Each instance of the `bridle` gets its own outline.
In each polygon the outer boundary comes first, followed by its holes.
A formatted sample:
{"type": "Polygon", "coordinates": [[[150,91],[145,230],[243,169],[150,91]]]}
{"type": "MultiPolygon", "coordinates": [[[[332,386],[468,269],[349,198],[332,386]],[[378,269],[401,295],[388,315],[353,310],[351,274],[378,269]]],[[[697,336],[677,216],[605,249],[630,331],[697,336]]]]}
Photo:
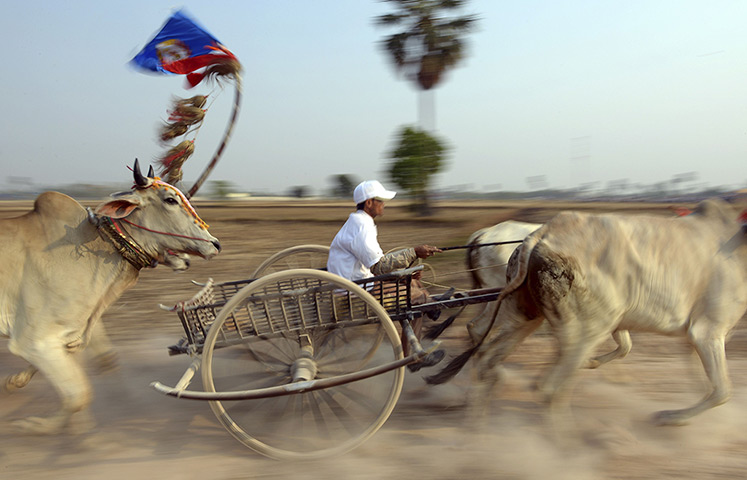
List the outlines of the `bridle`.
{"type": "Polygon", "coordinates": [[[212,243],[211,240],[202,238],[195,237],[179,234],[167,232],[160,231],[148,228],[130,221],[123,217],[120,221],[137,228],[153,233],[167,236],[183,238],[193,240],[203,241],[212,243]]]}
{"type": "MultiPolygon", "coordinates": [[[[87,208],[89,222],[96,227],[100,237],[112,244],[119,253],[132,265],[138,270],[146,267],[155,268],[158,264],[158,259],[149,254],[127,234],[118,222],[123,222],[133,227],[147,231],[155,234],[192,240],[203,241],[212,243],[211,240],[180,234],[155,230],[122,218],[116,220],[105,216],[98,217],[91,209],[87,208]]],[[[169,188],[182,198],[182,207],[195,219],[195,222],[206,230],[208,225],[199,217],[187,198],[178,189],[163,181],[158,177],[150,178],[151,172],[147,178],[151,181],[146,184],[146,178],[141,175],[136,161],[135,177],[136,183],[132,188],[169,188]]],[[[176,252],[166,250],[167,254],[177,256],[176,252]]]]}
{"type": "MultiPolygon", "coordinates": [[[[117,220],[104,216],[99,217],[88,207],[88,219],[90,223],[96,226],[99,236],[113,245],[120,255],[138,270],[145,268],[155,268],[158,264],[158,260],[149,254],[123,230],[117,220]]],[[[153,233],[168,236],[211,242],[206,239],[151,229],[123,218],[118,220],[134,227],[153,233]]],[[[167,253],[175,255],[174,252],[167,251],[167,253]]]]}
{"type": "Polygon", "coordinates": [[[87,208],[88,218],[89,222],[96,227],[98,233],[101,238],[113,245],[123,258],[138,270],[146,267],[151,268],[155,268],[158,264],[158,260],[149,254],[138,244],[126,235],[117,223],[109,217],[104,216],[100,217],[95,214],[90,208],[87,208]]]}
{"type": "MultiPolygon", "coordinates": [[[[118,221],[106,216],[97,217],[92,210],[88,207],[88,221],[96,227],[100,237],[112,244],[115,248],[122,256],[126,260],[138,270],[145,268],[155,268],[158,264],[158,260],[149,254],[123,230],[118,222],[123,222],[134,227],[156,234],[174,237],[211,242],[211,240],[179,234],[151,229],[135,223],[124,218],[118,219],[118,221]]],[[[169,250],[166,252],[171,255],[176,255],[176,253],[169,250]]]]}

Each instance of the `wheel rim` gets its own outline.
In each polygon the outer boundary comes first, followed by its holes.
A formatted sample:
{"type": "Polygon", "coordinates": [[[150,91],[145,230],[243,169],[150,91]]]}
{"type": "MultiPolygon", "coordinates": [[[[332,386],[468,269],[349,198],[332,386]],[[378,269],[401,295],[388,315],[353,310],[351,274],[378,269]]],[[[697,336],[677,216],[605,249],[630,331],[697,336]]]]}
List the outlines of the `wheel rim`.
{"type": "Polygon", "coordinates": [[[322,269],[326,267],[329,250],[329,246],[319,245],[301,245],[289,248],[276,253],[261,263],[259,267],[252,273],[251,278],[258,278],[273,273],[286,270],[297,269],[322,269]]]}
{"type": "MultiPolygon", "coordinates": [[[[292,270],[269,275],[254,282],[235,295],[220,313],[208,335],[203,353],[203,384],[206,391],[243,390],[290,384],[293,366],[305,355],[315,368],[316,378],[328,378],[401,359],[402,351],[398,333],[384,310],[373,297],[353,283],[328,273],[314,270],[292,270]],[[350,327],[332,326],[308,329],[302,333],[292,332],[262,338],[254,337],[246,343],[216,348],[220,327],[231,312],[241,307],[244,298],[255,295],[267,286],[288,279],[319,278],[366,302],[376,313],[377,320],[374,324],[350,327]]],[[[224,402],[210,402],[211,408],[225,428],[238,440],[261,454],[280,459],[314,458],[342,453],[358,446],[379,429],[390,415],[401,391],[404,369],[400,368],[382,375],[322,390],[259,400],[224,402]]]]}

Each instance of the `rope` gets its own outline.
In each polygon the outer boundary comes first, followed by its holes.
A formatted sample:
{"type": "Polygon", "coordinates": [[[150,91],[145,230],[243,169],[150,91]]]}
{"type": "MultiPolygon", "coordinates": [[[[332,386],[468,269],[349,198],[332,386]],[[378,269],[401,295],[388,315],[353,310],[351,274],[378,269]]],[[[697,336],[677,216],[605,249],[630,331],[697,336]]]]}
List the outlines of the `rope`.
{"type": "MultiPolygon", "coordinates": [[[[486,269],[508,265],[505,263],[499,264],[490,265],[457,271],[444,273],[440,274],[434,274],[435,277],[451,276],[479,270],[486,269]]],[[[435,268],[434,271],[435,273],[435,268]]]]}
{"type": "Polygon", "coordinates": [[[138,270],[146,267],[155,268],[157,265],[157,260],[149,255],[143,248],[124,234],[116,223],[109,217],[103,217],[97,218],[89,208],[88,211],[89,221],[96,226],[99,236],[112,244],[122,257],[138,270]]]}
{"type": "MultiPolygon", "coordinates": [[[[506,266],[508,263],[504,263],[500,264],[495,264],[479,267],[457,271],[438,274],[435,273],[435,269],[431,266],[432,271],[434,277],[441,277],[461,275],[461,274],[495,267],[506,266]]],[[[429,282],[422,279],[421,280],[422,283],[427,285],[436,287],[441,288],[451,288],[451,286],[439,284],[434,282],[429,282]]]]}
{"type": "Polygon", "coordinates": [[[452,286],[444,285],[433,282],[430,282],[421,280],[421,282],[425,285],[429,287],[434,287],[447,289],[452,288],[452,286]]]}
{"type": "Polygon", "coordinates": [[[208,242],[212,242],[212,240],[195,237],[173,233],[165,232],[151,229],[134,223],[130,221],[123,217],[120,221],[121,221],[135,227],[149,232],[167,236],[169,236],[189,239],[192,240],[196,240],[208,242]]]}

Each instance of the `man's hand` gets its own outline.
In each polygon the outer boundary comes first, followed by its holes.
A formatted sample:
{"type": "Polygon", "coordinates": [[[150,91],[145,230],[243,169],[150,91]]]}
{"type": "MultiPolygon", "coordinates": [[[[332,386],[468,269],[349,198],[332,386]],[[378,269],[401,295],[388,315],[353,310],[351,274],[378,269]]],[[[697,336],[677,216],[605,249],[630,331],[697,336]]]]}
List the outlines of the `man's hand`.
{"type": "Polygon", "coordinates": [[[442,252],[442,250],[437,247],[432,246],[428,245],[419,245],[414,247],[415,252],[418,258],[427,258],[437,253],[442,252]]]}

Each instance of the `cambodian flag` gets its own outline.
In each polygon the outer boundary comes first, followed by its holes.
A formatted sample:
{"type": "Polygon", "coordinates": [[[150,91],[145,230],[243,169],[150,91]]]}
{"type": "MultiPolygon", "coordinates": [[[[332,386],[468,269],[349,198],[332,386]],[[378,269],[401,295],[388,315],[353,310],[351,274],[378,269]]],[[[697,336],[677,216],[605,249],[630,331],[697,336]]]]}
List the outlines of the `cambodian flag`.
{"type": "Polygon", "coordinates": [[[191,86],[197,85],[202,80],[203,74],[194,72],[201,69],[212,65],[237,61],[236,57],[212,35],[179,10],[174,13],[155,36],[131,61],[137,67],[154,72],[187,75],[187,79],[191,86]]]}

